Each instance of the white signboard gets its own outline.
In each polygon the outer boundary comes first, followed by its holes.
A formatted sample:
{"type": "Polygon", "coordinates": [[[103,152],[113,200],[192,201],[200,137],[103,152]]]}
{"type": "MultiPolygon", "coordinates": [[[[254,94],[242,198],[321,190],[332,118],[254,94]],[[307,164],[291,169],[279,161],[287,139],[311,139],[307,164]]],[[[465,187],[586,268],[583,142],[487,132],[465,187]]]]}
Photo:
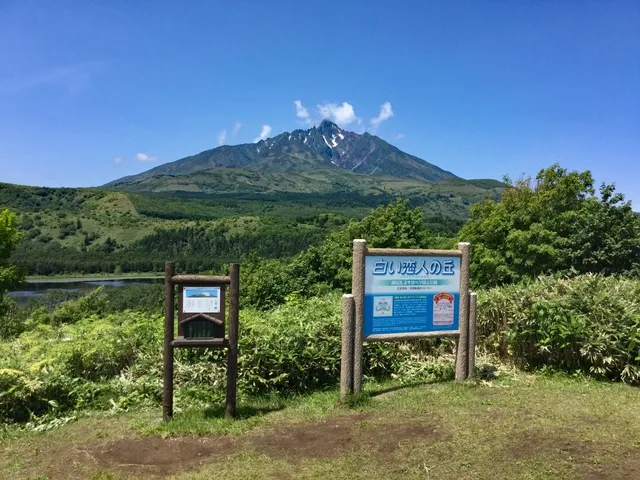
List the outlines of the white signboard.
{"type": "Polygon", "coordinates": [[[220,313],[220,287],[184,287],[183,290],[182,309],[183,313],[220,313]]]}

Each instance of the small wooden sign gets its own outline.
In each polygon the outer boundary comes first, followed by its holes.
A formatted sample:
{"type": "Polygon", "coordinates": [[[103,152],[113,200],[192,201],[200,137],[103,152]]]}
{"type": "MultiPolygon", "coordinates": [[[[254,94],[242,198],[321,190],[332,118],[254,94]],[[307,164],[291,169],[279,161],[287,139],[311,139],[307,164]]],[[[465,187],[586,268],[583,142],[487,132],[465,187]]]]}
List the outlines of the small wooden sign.
{"type": "Polygon", "coordinates": [[[239,264],[230,264],[229,276],[175,275],[175,263],[168,261],[165,265],[165,304],[163,364],[163,418],[168,421],[173,415],[173,375],[174,349],[201,347],[216,349],[227,349],[227,386],[225,411],[228,418],[236,416],[238,344],[239,289],[239,264]],[[176,285],[178,289],[178,334],[175,338],[175,312],[174,305],[176,285]],[[227,324],[225,302],[228,292],[228,329],[227,324]]]}

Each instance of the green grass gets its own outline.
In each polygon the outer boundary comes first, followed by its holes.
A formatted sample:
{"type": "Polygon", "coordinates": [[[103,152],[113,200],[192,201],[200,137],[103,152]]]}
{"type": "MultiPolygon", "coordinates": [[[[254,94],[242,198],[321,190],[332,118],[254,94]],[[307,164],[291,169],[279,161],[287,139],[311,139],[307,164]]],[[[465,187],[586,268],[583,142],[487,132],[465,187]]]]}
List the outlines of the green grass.
{"type": "Polygon", "coordinates": [[[207,410],[189,410],[178,413],[170,423],[160,423],[160,409],[114,416],[90,416],[43,434],[25,432],[5,436],[0,442],[0,471],[14,480],[47,475],[51,478],[139,478],[166,477],[184,479],[235,478],[438,478],[521,479],[638,478],[640,467],[640,390],[628,386],[560,376],[547,377],[510,373],[492,380],[461,384],[452,382],[403,387],[397,383],[367,384],[366,399],[349,408],[339,405],[336,390],[286,399],[272,397],[240,401],[238,420],[224,420],[221,404],[207,410]],[[201,456],[194,452],[205,449],[201,456]]]}

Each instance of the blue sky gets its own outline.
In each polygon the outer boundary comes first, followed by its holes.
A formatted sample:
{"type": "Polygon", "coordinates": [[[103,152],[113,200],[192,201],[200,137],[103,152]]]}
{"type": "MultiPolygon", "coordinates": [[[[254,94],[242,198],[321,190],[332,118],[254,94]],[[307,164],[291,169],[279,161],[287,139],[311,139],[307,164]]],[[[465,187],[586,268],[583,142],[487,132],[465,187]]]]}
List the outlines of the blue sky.
{"type": "Polygon", "coordinates": [[[187,2],[149,1],[59,1],[0,0],[0,181],[33,185],[64,186],[93,186],[225,143],[250,143],[269,127],[271,135],[301,127],[328,115],[348,129],[372,131],[400,148],[466,178],[518,177],[557,162],[568,169],[591,169],[598,182],[614,182],[636,205],[640,203],[640,13],[639,1],[377,1],[305,2],[283,1],[187,2]]]}

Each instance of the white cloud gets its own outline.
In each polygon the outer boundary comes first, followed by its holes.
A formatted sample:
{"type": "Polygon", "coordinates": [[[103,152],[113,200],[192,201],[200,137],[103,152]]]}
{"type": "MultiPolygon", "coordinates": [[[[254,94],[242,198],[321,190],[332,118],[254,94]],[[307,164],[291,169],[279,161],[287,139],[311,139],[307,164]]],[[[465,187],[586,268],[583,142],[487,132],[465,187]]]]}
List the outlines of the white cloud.
{"type": "Polygon", "coordinates": [[[116,165],[118,165],[122,162],[122,158],[120,157],[116,157],[113,159],[113,163],[116,165]]]}
{"type": "Polygon", "coordinates": [[[300,100],[296,100],[295,99],[294,104],[296,108],[296,116],[301,119],[302,122],[306,124],[311,124],[312,120],[310,115],[308,111],[303,105],[300,100]]]}
{"type": "Polygon", "coordinates": [[[317,108],[322,118],[331,120],[339,126],[345,126],[355,122],[359,123],[361,121],[355,114],[353,106],[347,102],[343,102],[342,105],[331,104],[317,105],[317,108]]]}
{"type": "Polygon", "coordinates": [[[154,162],[158,160],[158,156],[152,156],[142,152],[137,154],[136,153],[136,158],[138,161],[147,162],[154,162]]]}
{"type": "Polygon", "coordinates": [[[262,128],[260,135],[254,139],[254,143],[267,139],[270,133],[271,133],[272,127],[268,125],[263,125],[262,128]]]}
{"type": "Polygon", "coordinates": [[[227,133],[226,129],[223,129],[218,135],[218,145],[221,146],[225,144],[227,133]]]}
{"type": "Polygon", "coordinates": [[[395,137],[396,140],[399,140],[405,137],[406,136],[402,133],[398,133],[395,137]]]}
{"type": "Polygon", "coordinates": [[[385,102],[381,107],[380,112],[377,116],[371,119],[370,122],[373,128],[374,129],[378,128],[381,123],[386,120],[390,118],[394,115],[392,109],[391,102],[385,102]]]}
{"type": "Polygon", "coordinates": [[[242,123],[238,122],[235,122],[233,126],[232,133],[232,137],[236,137],[240,130],[242,126],[242,123]]]}

